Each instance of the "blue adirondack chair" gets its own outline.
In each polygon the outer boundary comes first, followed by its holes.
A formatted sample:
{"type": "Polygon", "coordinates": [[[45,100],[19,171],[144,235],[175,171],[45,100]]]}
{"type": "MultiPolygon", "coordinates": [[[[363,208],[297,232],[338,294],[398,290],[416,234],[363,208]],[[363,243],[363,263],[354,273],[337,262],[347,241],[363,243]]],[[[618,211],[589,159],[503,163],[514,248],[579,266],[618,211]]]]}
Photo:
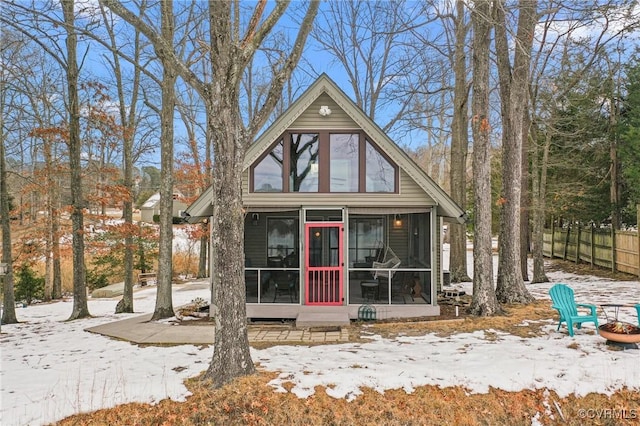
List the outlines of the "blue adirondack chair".
{"type": "Polygon", "coordinates": [[[636,304],[635,307],[637,312],[637,316],[639,327],[640,325],[640,304],[636,304]]]}
{"type": "Polygon", "coordinates": [[[574,336],[573,325],[580,329],[583,322],[593,322],[598,329],[598,320],[596,312],[596,306],[591,304],[576,304],[573,289],[565,284],[560,283],[554,285],[549,291],[553,303],[552,308],[558,310],[560,316],[557,330],[559,330],[564,321],[567,325],[568,331],[570,336],[574,336]],[[589,308],[590,314],[579,313],[577,307],[589,308]]]}

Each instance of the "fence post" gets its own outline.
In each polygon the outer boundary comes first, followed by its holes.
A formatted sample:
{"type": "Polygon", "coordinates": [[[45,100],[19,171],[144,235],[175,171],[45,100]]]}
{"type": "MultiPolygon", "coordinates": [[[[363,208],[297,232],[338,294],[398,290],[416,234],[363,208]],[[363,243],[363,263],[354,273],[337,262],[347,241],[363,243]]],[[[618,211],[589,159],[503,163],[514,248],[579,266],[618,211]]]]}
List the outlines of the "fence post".
{"type": "Polygon", "coordinates": [[[567,260],[568,248],[569,243],[569,239],[571,231],[572,223],[569,223],[567,227],[567,234],[566,232],[564,247],[563,260],[567,260]]]}
{"type": "Polygon", "coordinates": [[[637,218],[636,231],[638,239],[638,245],[637,247],[638,251],[636,252],[638,261],[638,276],[640,279],[640,204],[636,205],[637,214],[637,218]]]}
{"type": "Polygon", "coordinates": [[[578,264],[580,260],[580,244],[581,234],[582,228],[580,224],[578,224],[578,229],[576,241],[576,258],[575,263],[578,264]]]}
{"type": "Polygon", "coordinates": [[[590,240],[591,244],[591,266],[593,267],[595,263],[595,259],[594,261],[595,255],[595,225],[593,222],[591,225],[591,236],[590,240]]]}
{"type": "Polygon", "coordinates": [[[612,272],[616,273],[616,244],[615,240],[616,234],[615,228],[612,222],[611,227],[611,254],[612,264],[611,269],[612,267],[612,272]]]}
{"type": "MultiPolygon", "coordinates": [[[[555,229],[555,221],[552,215],[551,222],[551,239],[550,258],[553,259],[554,257],[555,229]]],[[[640,267],[639,269],[639,275],[640,273],[640,267]]],[[[640,255],[639,258],[640,260],[640,255]]]]}

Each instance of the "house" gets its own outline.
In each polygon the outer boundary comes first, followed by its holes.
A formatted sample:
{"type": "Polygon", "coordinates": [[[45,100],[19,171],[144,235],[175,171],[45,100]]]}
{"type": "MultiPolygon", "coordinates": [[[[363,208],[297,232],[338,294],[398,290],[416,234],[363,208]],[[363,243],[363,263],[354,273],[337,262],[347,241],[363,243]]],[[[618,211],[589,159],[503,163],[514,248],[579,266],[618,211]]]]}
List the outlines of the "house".
{"type": "MultiPolygon", "coordinates": [[[[443,220],[464,223],[464,213],[440,187],[414,162],[326,75],[321,75],[246,151],[243,176],[243,202],[245,209],[245,269],[247,318],[298,318],[309,313],[319,316],[341,314],[355,320],[366,304],[369,313],[375,309],[377,319],[439,315],[437,291],[442,282],[441,243],[443,220]]],[[[210,187],[185,212],[194,220],[212,215],[212,191],[210,187]]]]}
{"type": "MultiPolygon", "coordinates": [[[[159,215],[160,213],[160,193],[156,192],[145,201],[140,208],[141,221],[149,223],[154,223],[154,216],[159,215]]],[[[182,217],[182,212],[186,210],[188,206],[185,202],[183,194],[175,188],[173,194],[173,199],[172,216],[178,218],[182,217]]]]}

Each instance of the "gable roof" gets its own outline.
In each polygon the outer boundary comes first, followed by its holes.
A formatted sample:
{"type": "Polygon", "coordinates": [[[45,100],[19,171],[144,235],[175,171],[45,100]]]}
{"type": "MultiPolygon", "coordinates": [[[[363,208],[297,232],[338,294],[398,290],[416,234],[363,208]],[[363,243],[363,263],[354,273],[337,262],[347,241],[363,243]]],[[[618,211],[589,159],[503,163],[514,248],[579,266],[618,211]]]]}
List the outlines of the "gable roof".
{"type": "MultiPolygon", "coordinates": [[[[371,119],[327,76],[324,72],[291,106],[266,129],[246,151],[243,167],[243,171],[250,167],[271,145],[281,134],[291,127],[292,123],[306,111],[315,100],[323,94],[327,94],[359,127],[375,141],[378,148],[382,150],[424,190],[437,204],[438,215],[463,223],[465,219],[465,213],[448,195],[440,186],[436,183],[371,119]]],[[[211,210],[210,206],[212,201],[213,192],[210,186],[186,211],[190,216],[201,217],[211,210]]]]}

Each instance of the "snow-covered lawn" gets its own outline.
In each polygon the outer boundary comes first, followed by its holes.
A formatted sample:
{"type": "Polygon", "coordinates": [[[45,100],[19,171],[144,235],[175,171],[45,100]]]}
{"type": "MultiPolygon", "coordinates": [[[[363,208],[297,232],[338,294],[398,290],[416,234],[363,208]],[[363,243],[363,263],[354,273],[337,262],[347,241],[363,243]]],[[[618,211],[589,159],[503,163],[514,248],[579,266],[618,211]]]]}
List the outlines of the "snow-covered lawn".
{"type": "MultiPolygon", "coordinates": [[[[609,393],[625,386],[640,391],[640,350],[611,351],[589,323],[571,339],[564,330],[556,333],[556,323],[551,321],[543,327],[548,333],[541,337],[523,338],[499,332],[491,339],[486,339],[483,332],[463,333],[445,337],[428,334],[421,336],[389,339],[373,335],[368,343],[350,343],[319,346],[277,346],[262,350],[252,350],[253,359],[264,369],[283,373],[272,383],[276,390],[285,391],[280,385],[286,382],[294,383],[292,392],[303,398],[313,393],[316,385],[328,386],[327,393],[338,398],[356,398],[363,386],[382,391],[400,387],[409,392],[417,386],[432,384],[442,386],[464,385],[472,392],[486,392],[489,386],[512,391],[544,387],[555,390],[562,396],[572,393],[583,395],[590,392],[609,393]]],[[[16,309],[20,325],[2,325],[1,411],[0,425],[37,425],[55,421],[77,412],[94,410],[133,401],[154,402],[167,398],[182,400],[189,395],[182,380],[196,375],[207,368],[213,348],[188,345],[169,347],[141,347],[83,331],[88,327],[128,317],[113,314],[117,300],[89,300],[89,308],[94,318],[66,323],[72,309],[71,300],[16,309]]],[[[575,289],[577,301],[597,304],[608,302],[640,303],[640,284],[636,281],[619,282],[562,273],[549,273],[552,282],[565,282],[575,289]]],[[[174,291],[174,307],[186,303],[197,297],[210,298],[205,286],[184,284],[174,291]]],[[[136,315],[153,311],[155,287],[135,292],[136,315]]],[[[536,297],[548,299],[547,292],[552,283],[527,286],[536,297]]],[[[623,308],[620,319],[636,323],[635,310],[623,308]]],[[[466,283],[463,288],[470,293],[471,285],[466,283]]]]}

